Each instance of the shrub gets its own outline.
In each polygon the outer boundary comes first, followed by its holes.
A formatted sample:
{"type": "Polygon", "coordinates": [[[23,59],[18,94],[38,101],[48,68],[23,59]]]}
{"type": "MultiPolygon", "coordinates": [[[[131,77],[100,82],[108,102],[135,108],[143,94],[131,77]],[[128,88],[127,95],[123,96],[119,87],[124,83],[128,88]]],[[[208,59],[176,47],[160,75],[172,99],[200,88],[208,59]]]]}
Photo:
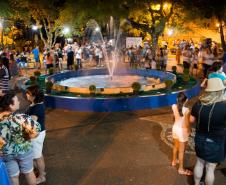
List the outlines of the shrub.
{"type": "Polygon", "coordinates": [[[168,89],[172,89],[171,88],[173,85],[173,81],[171,80],[167,80],[165,81],[166,89],[170,90],[168,89]]]}
{"type": "Polygon", "coordinates": [[[138,94],[141,88],[141,84],[138,82],[134,82],[132,85],[133,92],[134,94],[138,94]]]}
{"type": "Polygon", "coordinates": [[[45,83],[46,93],[51,93],[53,85],[53,82],[49,81],[48,81],[45,83]]]}
{"type": "Polygon", "coordinates": [[[190,69],[184,69],[183,76],[182,74],[182,79],[184,83],[188,83],[190,79],[189,70],[190,69]]]}
{"type": "Polygon", "coordinates": [[[49,68],[48,70],[48,74],[51,75],[55,74],[54,73],[54,68],[49,68]]]}
{"type": "Polygon", "coordinates": [[[96,92],[96,86],[94,85],[90,85],[89,88],[90,94],[95,94],[96,92]]]}
{"type": "Polygon", "coordinates": [[[177,67],[176,66],[172,66],[172,73],[176,75],[177,73],[177,67]]]}
{"type": "Polygon", "coordinates": [[[76,72],[79,68],[80,67],[76,64],[74,64],[74,69],[76,72]]]}

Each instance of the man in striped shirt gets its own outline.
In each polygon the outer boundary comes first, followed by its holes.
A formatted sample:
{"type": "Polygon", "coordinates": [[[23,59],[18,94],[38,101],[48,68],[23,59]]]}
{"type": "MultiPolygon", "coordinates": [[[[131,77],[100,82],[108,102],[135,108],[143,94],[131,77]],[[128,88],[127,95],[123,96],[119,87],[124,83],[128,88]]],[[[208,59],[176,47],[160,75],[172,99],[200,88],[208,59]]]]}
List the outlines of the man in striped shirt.
{"type": "Polygon", "coordinates": [[[3,65],[2,60],[0,60],[0,96],[4,94],[9,91],[9,73],[7,68],[3,65]]]}

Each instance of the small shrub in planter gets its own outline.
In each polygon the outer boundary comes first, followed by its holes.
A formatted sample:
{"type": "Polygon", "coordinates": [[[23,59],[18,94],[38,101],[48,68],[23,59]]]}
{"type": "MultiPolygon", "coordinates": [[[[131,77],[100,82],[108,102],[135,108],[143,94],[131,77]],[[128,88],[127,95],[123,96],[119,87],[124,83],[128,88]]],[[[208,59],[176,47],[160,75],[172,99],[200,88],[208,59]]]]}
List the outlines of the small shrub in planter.
{"type": "Polygon", "coordinates": [[[79,68],[80,67],[76,64],[74,64],[74,69],[76,72],[79,68]]]}
{"type": "Polygon", "coordinates": [[[169,90],[171,89],[173,85],[173,81],[171,80],[167,80],[165,81],[166,89],[169,90]]]}
{"type": "Polygon", "coordinates": [[[48,74],[51,75],[55,74],[54,73],[54,68],[49,68],[48,70],[48,74]]]}
{"type": "Polygon", "coordinates": [[[186,85],[190,80],[189,69],[184,69],[184,71],[182,76],[182,80],[186,85]]]}
{"type": "Polygon", "coordinates": [[[90,94],[94,95],[96,92],[96,86],[94,85],[90,85],[89,88],[90,94]]]}
{"type": "Polygon", "coordinates": [[[47,94],[51,93],[53,85],[53,82],[49,81],[47,81],[45,85],[46,91],[46,93],[49,93],[47,94]]]}
{"type": "Polygon", "coordinates": [[[177,73],[177,67],[176,66],[172,66],[172,73],[176,75],[177,73]]]}
{"type": "Polygon", "coordinates": [[[134,82],[132,85],[133,92],[134,94],[138,94],[141,89],[141,84],[138,82],[134,82]]]}

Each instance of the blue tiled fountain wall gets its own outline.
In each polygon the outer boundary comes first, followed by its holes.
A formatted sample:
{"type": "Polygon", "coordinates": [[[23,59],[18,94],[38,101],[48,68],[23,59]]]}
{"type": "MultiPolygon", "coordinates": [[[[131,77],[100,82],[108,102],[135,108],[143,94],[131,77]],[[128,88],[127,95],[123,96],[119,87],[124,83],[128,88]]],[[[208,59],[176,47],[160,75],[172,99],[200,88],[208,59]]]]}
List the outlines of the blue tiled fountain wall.
{"type": "MultiPolygon", "coordinates": [[[[166,106],[169,106],[175,103],[178,92],[172,92],[174,93],[160,94],[156,95],[124,97],[117,98],[113,97],[104,98],[94,97],[69,97],[63,96],[45,95],[45,101],[46,107],[52,108],[74,110],[74,111],[97,112],[108,112],[129,111],[133,111],[145,109],[153,109],[166,106]]],[[[92,70],[88,70],[70,71],[53,75],[48,77],[49,79],[53,79],[54,81],[58,81],[78,76],[97,75],[103,75],[107,74],[107,70],[103,69],[94,69],[92,70]]],[[[119,71],[114,75],[120,74],[138,75],[148,77],[154,77],[159,78],[163,81],[168,79],[172,81],[175,77],[173,74],[155,70],[141,70],[138,69],[134,70],[124,71],[119,71]]],[[[190,89],[183,90],[189,99],[196,96],[200,93],[200,86],[197,81],[197,84],[190,89]]]]}

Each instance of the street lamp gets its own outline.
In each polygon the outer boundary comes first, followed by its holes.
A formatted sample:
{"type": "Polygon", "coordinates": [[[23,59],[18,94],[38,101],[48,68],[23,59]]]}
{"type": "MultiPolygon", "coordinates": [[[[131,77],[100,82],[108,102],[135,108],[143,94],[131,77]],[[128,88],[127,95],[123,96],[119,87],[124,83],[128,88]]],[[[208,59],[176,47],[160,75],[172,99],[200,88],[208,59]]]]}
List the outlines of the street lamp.
{"type": "Polygon", "coordinates": [[[37,31],[38,30],[38,26],[36,25],[32,25],[32,30],[37,31]]]}
{"type": "Polygon", "coordinates": [[[101,31],[100,30],[100,27],[96,27],[95,30],[97,32],[101,31]]]}
{"type": "Polygon", "coordinates": [[[70,28],[68,27],[64,27],[63,32],[63,34],[68,34],[70,32],[70,28]]]}
{"type": "Polygon", "coordinates": [[[172,28],[171,30],[170,28],[167,32],[168,36],[172,36],[173,32],[172,28]]]}

